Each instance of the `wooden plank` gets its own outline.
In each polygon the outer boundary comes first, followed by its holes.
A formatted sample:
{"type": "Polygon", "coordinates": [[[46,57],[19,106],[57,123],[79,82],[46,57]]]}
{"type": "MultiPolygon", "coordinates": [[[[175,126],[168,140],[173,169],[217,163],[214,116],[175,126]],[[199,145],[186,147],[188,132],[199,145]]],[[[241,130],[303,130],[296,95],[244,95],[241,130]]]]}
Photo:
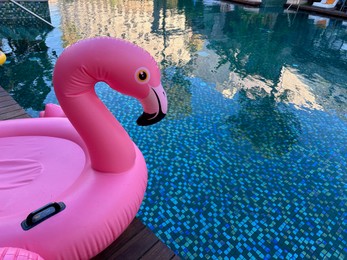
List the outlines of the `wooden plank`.
{"type": "Polygon", "coordinates": [[[110,256],[114,254],[129,241],[138,233],[142,231],[145,227],[143,223],[136,218],[131,222],[131,223],[128,228],[124,231],[120,237],[116,240],[107,248],[99,254],[92,259],[95,260],[109,259],[109,255],[110,256]]]}
{"type": "Polygon", "coordinates": [[[347,13],[343,12],[344,11],[339,11],[334,8],[329,9],[323,8],[307,5],[299,5],[295,4],[289,5],[290,4],[285,4],[284,7],[287,8],[289,7],[292,10],[298,10],[303,11],[320,14],[326,16],[331,17],[335,17],[340,18],[347,19],[347,13]]]}
{"type": "Polygon", "coordinates": [[[28,117],[27,113],[23,110],[17,110],[15,111],[11,111],[0,115],[0,120],[6,120],[18,118],[28,117]]]}
{"type": "Polygon", "coordinates": [[[175,257],[175,253],[170,249],[163,243],[160,241],[158,241],[152,248],[143,255],[141,259],[146,260],[159,260],[163,259],[162,256],[167,256],[169,260],[175,257]]]}
{"type": "Polygon", "coordinates": [[[9,100],[13,100],[13,98],[9,95],[4,95],[3,97],[2,95],[0,102],[8,101],[9,100]]]}
{"type": "Polygon", "coordinates": [[[9,95],[8,94],[5,90],[1,89],[0,90],[0,97],[5,96],[9,95]]]}
{"type": "Polygon", "coordinates": [[[136,259],[140,258],[142,256],[148,251],[159,241],[157,237],[152,235],[154,234],[147,228],[145,228],[137,234],[126,244],[118,250],[108,258],[106,259],[120,259],[124,260],[129,259],[129,260],[136,259]]]}
{"type": "Polygon", "coordinates": [[[0,100],[0,108],[2,108],[12,105],[17,104],[16,101],[12,100],[14,99],[10,99],[8,100],[0,100]]]}
{"type": "Polygon", "coordinates": [[[1,87],[0,88],[1,93],[0,100],[0,120],[4,120],[20,118],[30,117],[21,106],[19,106],[17,102],[1,87]]]}
{"type": "Polygon", "coordinates": [[[109,259],[137,259],[151,249],[159,240],[138,218],[135,218],[129,226],[118,239],[114,242],[106,249],[97,256],[92,259],[94,260],[109,259]]]}
{"type": "Polygon", "coordinates": [[[3,114],[13,111],[21,110],[25,111],[17,104],[11,104],[13,105],[3,107],[0,111],[0,115],[3,114]]]}
{"type": "Polygon", "coordinates": [[[138,218],[135,218],[129,226],[118,239],[114,241],[111,245],[99,254],[92,259],[93,260],[118,259],[132,259],[141,259],[154,260],[167,259],[167,260],[175,258],[177,260],[181,259],[177,255],[156,237],[153,232],[148,229],[138,218]]]}
{"type": "Polygon", "coordinates": [[[20,115],[10,118],[11,119],[18,119],[27,118],[31,118],[31,116],[27,114],[22,114],[24,115],[20,115]]]}

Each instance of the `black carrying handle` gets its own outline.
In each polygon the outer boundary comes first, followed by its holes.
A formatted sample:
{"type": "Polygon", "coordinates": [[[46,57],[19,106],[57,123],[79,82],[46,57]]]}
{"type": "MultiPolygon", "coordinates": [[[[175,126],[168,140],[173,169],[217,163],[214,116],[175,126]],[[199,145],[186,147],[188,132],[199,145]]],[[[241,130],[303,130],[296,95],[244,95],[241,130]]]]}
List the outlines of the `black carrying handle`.
{"type": "Polygon", "coordinates": [[[21,225],[23,229],[24,230],[28,230],[32,228],[42,222],[65,209],[66,205],[62,202],[52,202],[30,213],[24,221],[22,221],[21,225]]]}

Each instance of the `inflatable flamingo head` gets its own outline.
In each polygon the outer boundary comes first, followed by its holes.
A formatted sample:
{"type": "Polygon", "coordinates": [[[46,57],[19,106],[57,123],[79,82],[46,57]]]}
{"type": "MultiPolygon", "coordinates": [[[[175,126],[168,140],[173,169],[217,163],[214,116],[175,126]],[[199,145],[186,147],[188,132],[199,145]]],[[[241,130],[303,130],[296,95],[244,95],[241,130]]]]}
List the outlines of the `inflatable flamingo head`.
{"type": "Polygon", "coordinates": [[[167,99],[166,94],[161,84],[161,74],[156,62],[150,54],[141,48],[133,44],[120,40],[115,44],[123,51],[115,56],[114,58],[121,60],[121,68],[114,71],[114,81],[119,84],[110,86],[127,95],[137,98],[142,104],[144,111],[142,115],[138,118],[137,123],[142,126],[154,124],[164,118],[167,112],[167,99]]]}
{"type": "Polygon", "coordinates": [[[71,99],[90,91],[98,81],[102,81],[106,83],[112,88],[119,92],[136,98],[141,102],[144,111],[142,115],[138,118],[137,123],[142,126],[154,124],[164,118],[167,112],[167,99],[166,94],[161,84],[160,71],[156,62],[150,54],[143,49],[136,45],[123,40],[107,37],[100,37],[81,41],[68,47],[59,58],[56,64],[53,79],[56,95],[64,110],[69,118],[69,113],[65,111],[64,104],[66,99],[71,99]],[[63,78],[59,75],[68,75],[63,78]],[[90,55],[92,52],[97,55],[90,55]]]}

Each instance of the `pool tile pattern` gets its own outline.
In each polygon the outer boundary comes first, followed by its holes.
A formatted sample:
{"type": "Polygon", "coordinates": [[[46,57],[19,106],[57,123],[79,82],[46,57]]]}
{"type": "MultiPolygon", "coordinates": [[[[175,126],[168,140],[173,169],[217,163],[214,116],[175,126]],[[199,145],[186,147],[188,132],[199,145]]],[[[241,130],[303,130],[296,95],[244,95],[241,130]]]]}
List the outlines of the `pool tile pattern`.
{"type": "MultiPolygon", "coordinates": [[[[149,180],[146,196],[138,216],[149,227],[178,254],[186,259],[292,259],[304,258],[323,259],[344,259],[347,254],[346,237],[347,218],[346,181],[347,135],[346,121],[336,115],[321,111],[304,109],[298,110],[294,106],[270,102],[266,99],[250,100],[241,95],[233,100],[226,99],[211,86],[196,78],[191,78],[188,89],[180,89],[186,97],[186,106],[190,107],[191,113],[185,115],[180,110],[181,120],[175,120],[175,103],[180,102],[178,93],[171,93],[168,88],[171,115],[159,124],[148,128],[139,129],[133,122],[136,118],[119,117],[145,156],[149,170],[149,180]],[[259,107],[268,111],[259,112],[259,107]]],[[[140,109],[137,104],[126,98],[121,104],[118,99],[117,104],[130,114],[140,114],[140,109]]]]}

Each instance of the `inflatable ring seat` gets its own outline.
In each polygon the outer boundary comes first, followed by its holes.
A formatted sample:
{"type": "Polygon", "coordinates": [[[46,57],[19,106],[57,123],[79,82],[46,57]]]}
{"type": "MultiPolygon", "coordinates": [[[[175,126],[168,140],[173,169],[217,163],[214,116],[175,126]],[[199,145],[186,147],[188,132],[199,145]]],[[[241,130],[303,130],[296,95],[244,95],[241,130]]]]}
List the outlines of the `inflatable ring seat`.
{"type": "Polygon", "coordinates": [[[43,118],[18,119],[0,122],[0,247],[13,247],[26,249],[38,254],[45,259],[89,259],[103,250],[121,234],[134,218],[144,197],[147,181],[147,169],[143,155],[120,124],[97,96],[94,89],[95,84],[100,81],[105,82],[113,89],[123,94],[134,97],[140,101],[144,111],[137,121],[138,125],[149,125],[157,122],[163,118],[167,110],[167,101],[165,92],[160,81],[160,72],[155,61],[147,52],[135,45],[122,40],[105,37],[83,40],[67,48],[57,60],[53,76],[54,90],[63,111],[42,113],[43,118]],[[63,117],[54,117],[54,113],[57,113],[63,117]]]}
{"type": "Polygon", "coordinates": [[[43,258],[37,254],[24,249],[19,248],[5,247],[0,247],[0,259],[3,260],[43,260],[43,258]]]}

